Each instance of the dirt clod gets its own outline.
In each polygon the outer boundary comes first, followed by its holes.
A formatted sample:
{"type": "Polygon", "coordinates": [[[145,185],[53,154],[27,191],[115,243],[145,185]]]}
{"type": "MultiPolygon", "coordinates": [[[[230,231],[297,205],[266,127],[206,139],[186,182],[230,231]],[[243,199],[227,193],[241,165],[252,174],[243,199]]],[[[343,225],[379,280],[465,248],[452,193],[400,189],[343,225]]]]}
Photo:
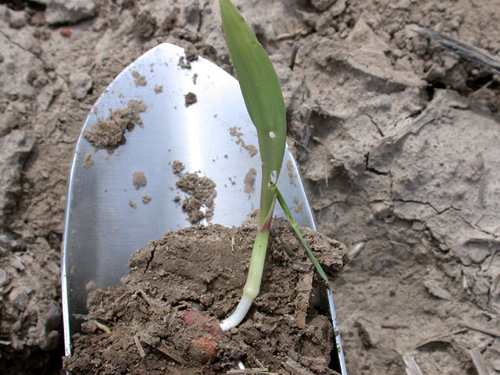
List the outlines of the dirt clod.
{"type": "Polygon", "coordinates": [[[195,94],[191,92],[189,92],[189,93],[185,95],[185,106],[188,107],[191,105],[196,103],[197,102],[197,98],[195,94]]]}
{"type": "Polygon", "coordinates": [[[146,78],[138,72],[136,71],[132,71],[132,75],[134,79],[134,83],[136,87],[142,86],[146,86],[147,84],[146,78]]]}
{"type": "Polygon", "coordinates": [[[182,202],[182,210],[188,214],[188,220],[191,224],[195,224],[204,218],[208,220],[212,218],[214,207],[214,200],[217,194],[215,187],[215,183],[207,177],[201,177],[196,173],[185,173],[181,175],[175,185],[182,191],[188,194],[182,202]]]}
{"type": "Polygon", "coordinates": [[[86,139],[97,149],[106,149],[110,154],[121,145],[125,144],[126,140],[125,135],[125,131],[132,131],[136,125],[143,126],[143,124],[139,114],[146,111],[146,107],[141,101],[131,100],[128,103],[127,108],[118,109],[112,112],[108,118],[104,120],[99,120],[89,131],[85,131],[83,135],[85,139],[86,139]]]}
{"type": "Polygon", "coordinates": [[[255,190],[255,181],[257,172],[255,168],[250,168],[250,169],[245,176],[244,181],[244,192],[247,194],[253,194],[255,190]]]}
{"type": "Polygon", "coordinates": [[[147,179],[144,173],[145,172],[134,172],[132,178],[132,183],[135,189],[138,190],[143,187],[147,186],[147,179]]]}
{"type": "Polygon", "coordinates": [[[179,174],[184,171],[185,167],[182,162],[178,161],[179,160],[174,160],[172,163],[172,169],[174,174],[179,174]]]}

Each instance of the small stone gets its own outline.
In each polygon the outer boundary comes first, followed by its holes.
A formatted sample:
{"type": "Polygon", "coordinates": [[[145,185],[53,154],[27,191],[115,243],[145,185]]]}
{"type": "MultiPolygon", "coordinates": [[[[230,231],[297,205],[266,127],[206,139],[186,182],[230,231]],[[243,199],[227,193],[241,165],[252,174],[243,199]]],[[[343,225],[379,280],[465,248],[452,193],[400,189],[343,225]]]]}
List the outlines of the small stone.
{"type": "Polygon", "coordinates": [[[70,37],[71,35],[71,29],[66,27],[65,28],[61,28],[60,30],[60,34],[64,37],[70,37]]]}
{"type": "Polygon", "coordinates": [[[92,79],[88,73],[81,71],[76,71],[71,73],[69,78],[72,86],[72,97],[76,99],[83,99],[91,89],[93,87],[93,83],[92,79]]]}
{"type": "Polygon", "coordinates": [[[152,199],[152,197],[148,195],[144,195],[142,198],[143,205],[144,204],[148,204],[152,199]]]}
{"type": "Polygon", "coordinates": [[[372,205],[372,211],[376,219],[381,220],[385,219],[386,218],[390,215],[390,210],[391,212],[390,206],[382,202],[379,202],[372,205]]]}

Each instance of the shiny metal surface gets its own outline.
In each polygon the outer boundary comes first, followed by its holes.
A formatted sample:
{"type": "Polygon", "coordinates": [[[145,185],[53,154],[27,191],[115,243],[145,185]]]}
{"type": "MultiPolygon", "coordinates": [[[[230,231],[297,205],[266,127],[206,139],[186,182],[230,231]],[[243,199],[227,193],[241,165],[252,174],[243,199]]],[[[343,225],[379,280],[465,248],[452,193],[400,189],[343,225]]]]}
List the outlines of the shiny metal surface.
{"type": "MultiPolygon", "coordinates": [[[[242,145],[258,147],[256,131],[248,116],[237,81],[221,69],[201,57],[192,63],[192,69],[182,69],[178,64],[185,51],[181,48],[168,44],[161,44],[146,53],[124,70],[110,85],[95,104],[81,131],[89,130],[97,121],[107,118],[111,111],[126,107],[130,99],[140,100],[148,107],[140,116],[144,125],[126,133],[126,143],[109,156],[106,150],[95,150],[81,135],[78,141],[71,171],[66,211],[62,271],[63,313],[66,356],[71,353],[71,335],[79,330],[79,322],[74,316],[86,313],[86,285],[90,280],[102,288],[120,282],[120,278],[128,272],[127,261],[135,250],[146,245],[149,240],[161,237],[165,231],[173,230],[190,225],[185,214],[174,200],[176,195],[185,196],[176,187],[177,176],[173,173],[171,163],[177,160],[184,164],[187,172],[198,172],[216,182],[217,194],[212,222],[227,226],[240,225],[248,213],[259,206],[260,168],[260,154],[252,156],[242,145]],[[251,167],[257,171],[254,194],[246,194],[244,179],[251,167]],[[132,185],[133,172],[144,172],[148,185],[137,190],[132,185]],[[186,107],[185,95],[191,91],[197,96],[197,103],[186,107]],[[146,78],[146,86],[136,85],[132,71],[146,78]],[[83,167],[84,158],[90,154],[95,164],[88,168],[83,167]],[[241,134],[240,139],[230,134],[230,129],[236,127],[241,134]],[[151,203],[142,204],[142,195],[152,196],[151,203]],[[132,208],[128,201],[134,202],[137,207],[132,208]]],[[[293,158],[287,149],[278,185],[299,224],[315,227],[314,220],[293,158]]],[[[274,214],[285,216],[278,206],[274,214]]],[[[338,332],[335,319],[334,328],[338,332]]]]}

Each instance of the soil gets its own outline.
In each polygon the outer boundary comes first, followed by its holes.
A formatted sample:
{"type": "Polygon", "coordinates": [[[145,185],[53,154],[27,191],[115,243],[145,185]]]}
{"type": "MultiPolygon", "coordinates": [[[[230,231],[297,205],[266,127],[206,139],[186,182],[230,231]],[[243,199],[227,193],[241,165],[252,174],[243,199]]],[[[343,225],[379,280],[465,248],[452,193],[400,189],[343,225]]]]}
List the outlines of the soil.
{"type": "MultiPolygon", "coordinates": [[[[221,333],[217,320],[228,316],[237,304],[245,281],[256,225],[228,228],[216,225],[194,227],[166,233],[161,239],[152,241],[144,248],[139,249],[129,260],[131,272],[122,279],[122,286],[111,286],[104,292],[89,284],[89,314],[83,327],[84,332],[73,337],[74,355],[65,361],[65,368],[76,374],[118,374],[126,370],[130,374],[221,374],[238,368],[237,363],[242,359],[248,368],[266,368],[261,373],[300,374],[335,374],[329,367],[333,345],[333,329],[328,317],[320,314],[314,304],[315,292],[314,270],[286,220],[277,220],[274,226],[260,296],[242,325],[226,333],[221,333]],[[209,353],[197,344],[216,344],[209,353]],[[109,333],[102,330],[103,324],[109,329],[109,333]]],[[[339,271],[346,260],[347,250],[344,245],[304,227],[304,234],[317,258],[330,276],[339,271]]]]}
{"type": "MultiPolygon", "coordinates": [[[[196,173],[180,173],[184,168],[180,162],[174,162],[173,169],[175,173],[179,176],[176,186],[183,192],[187,194],[181,203],[182,205],[182,210],[188,214],[188,221],[192,224],[196,224],[204,219],[208,220],[212,219],[214,207],[214,200],[217,194],[215,189],[216,185],[210,178],[200,176],[196,173]]],[[[176,201],[180,201],[180,196],[178,200],[176,197],[176,201]]]]}
{"type": "Polygon", "coordinates": [[[253,145],[247,145],[244,141],[242,137],[244,133],[241,133],[237,127],[233,127],[231,128],[230,129],[230,134],[231,136],[236,138],[236,144],[239,144],[244,149],[252,156],[256,155],[257,153],[257,148],[253,145]]]}
{"type": "MultiPolygon", "coordinates": [[[[143,124],[139,114],[145,111],[146,107],[141,101],[135,100],[130,100],[128,103],[127,108],[119,109],[112,112],[109,117],[103,120],[99,120],[91,129],[90,131],[85,131],[83,135],[95,149],[106,149],[109,153],[113,153],[115,149],[126,142],[125,133],[127,131],[132,131],[136,125],[143,126],[143,124]]],[[[138,80],[142,81],[139,77],[134,76],[136,79],[136,85],[139,85],[138,80]]]]}
{"type": "Polygon", "coordinates": [[[255,190],[255,183],[257,171],[256,172],[255,168],[250,168],[246,175],[245,174],[244,183],[244,192],[248,194],[252,194],[255,190]]]}
{"type": "Polygon", "coordinates": [[[188,107],[191,105],[195,104],[197,102],[197,98],[195,94],[190,92],[189,93],[185,95],[185,106],[188,107]]]}
{"type": "MultiPolygon", "coordinates": [[[[272,59],[282,84],[288,117],[288,144],[299,165],[320,232],[344,242],[350,249],[349,263],[332,284],[349,374],[399,374],[406,373],[445,374],[475,374],[481,360],[489,374],[500,373],[500,224],[500,87],[498,75],[467,61],[414,31],[414,25],[452,35],[498,56],[500,49],[500,3],[495,0],[420,1],[362,0],[234,0],[272,59]]],[[[178,0],[174,2],[117,0],[111,1],[4,1],[0,6],[0,179],[0,372],[6,374],[56,374],[61,371],[62,341],[51,347],[61,329],[60,304],[58,255],[63,233],[66,188],[74,149],[83,124],[93,104],[110,83],[129,63],[161,42],[170,42],[191,50],[190,56],[204,56],[234,75],[222,33],[217,1],[178,0]],[[45,312],[52,317],[48,325],[45,312]]],[[[139,124],[141,113],[137,111],[116,129],[112,114],[97,114],[111,127],[95,140],[110,153],[135,133],[125,133],[130,124],[139,124]]],[[[189,61],[182,61],[183,68],[189,69],[189,61]]],[[[90,156],[85,165],[92,168],[90,156]]]]}
{"type": "Polygon", "coordinates": [[[147,186],[147,179],[144,173],[139,171],[138,172],[134,172],[132,176],[132,184],[136,190],[140,190],[139,189],[144,187],[147,186]]]}

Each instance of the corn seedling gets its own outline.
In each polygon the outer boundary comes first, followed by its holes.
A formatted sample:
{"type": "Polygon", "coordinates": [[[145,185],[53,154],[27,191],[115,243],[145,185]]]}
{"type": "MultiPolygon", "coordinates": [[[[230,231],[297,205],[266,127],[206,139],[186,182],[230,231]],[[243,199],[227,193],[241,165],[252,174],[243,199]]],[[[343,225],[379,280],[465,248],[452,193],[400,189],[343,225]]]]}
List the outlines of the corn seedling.
{"type": "Polygon", "coordinates": [[[294,230],[323,280],[328,284],[328,279],[310,250],[300,232],[283,197],[276,186],[284,158],[286,131],[286,119],[284,102],[278,78],[270,59],[252,31],[234,5],[228,0],[220,0],[221,16],[226,40],[247,109],[251,119],[257,130],[259,146],[262,162],[262,176],[258,230],[253,247],[248,274],[242,297],[234,312],[226,319],[221,322],[222,331],[226,331],[236,326],[244,319],[254,300],[259,294],[274,208],[277,199],[294,230]]]}

